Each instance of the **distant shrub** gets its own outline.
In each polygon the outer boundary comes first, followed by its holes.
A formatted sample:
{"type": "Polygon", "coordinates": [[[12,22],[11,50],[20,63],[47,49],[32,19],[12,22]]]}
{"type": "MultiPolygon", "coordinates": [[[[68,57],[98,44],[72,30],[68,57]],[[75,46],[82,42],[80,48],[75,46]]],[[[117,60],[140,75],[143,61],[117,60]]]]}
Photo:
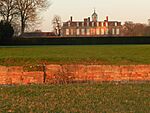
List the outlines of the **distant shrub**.
{"type": "Polygon", "coordinates": [[[10,23],[5,21],[0,21],[0,39],[2,39],[3,40],[12,38],[14,33],[14,30],[10,23]]]}

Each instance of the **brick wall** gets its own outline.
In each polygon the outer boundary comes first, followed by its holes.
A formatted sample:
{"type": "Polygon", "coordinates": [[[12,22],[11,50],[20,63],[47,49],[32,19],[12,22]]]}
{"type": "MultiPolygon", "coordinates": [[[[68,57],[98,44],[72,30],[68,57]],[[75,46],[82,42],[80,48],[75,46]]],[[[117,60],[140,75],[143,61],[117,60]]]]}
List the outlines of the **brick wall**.
{"type": "Polygon", "coordinates": [[[43,82],[43,72],[39,71],[40,72],[36,71],[38,72],[26,72],[22,69],[24,68],[20,66],[21,67],[17,66],[9,67],[4,66],[0,66],[0,84],[28,84],[33,83],[38,84],[43,82]]]}
{"type": "MultiPolygon", "coordinates": [[[[69,79],[71,76],[74,80],[79,81],[150,81],[150,65],[124,65],[120,66],[110,65],[47,65],[46,68],[46,82],[49,83],[55,79],[56,80],[59,76],[61,77],[65,75],[66,77],[67,75],[69,79]]],[[[42,71],[38,71],[28,72],[23,70],[23,67],[17,67],[19,66],[12,67],[0,66],[0,84],[28,84],[32,83],[39,84],[43,83],[44,79],[44,72],[42,71]]]]}

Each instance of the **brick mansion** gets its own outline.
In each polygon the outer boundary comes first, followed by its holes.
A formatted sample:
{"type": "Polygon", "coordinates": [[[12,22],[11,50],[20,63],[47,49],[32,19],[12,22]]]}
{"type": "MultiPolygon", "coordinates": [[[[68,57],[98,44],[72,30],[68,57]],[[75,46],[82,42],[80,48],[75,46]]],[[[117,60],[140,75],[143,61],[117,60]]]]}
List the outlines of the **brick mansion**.
{"type": "Polygon", "coordinates": [[[61,31],[61,35],[67,37],[67,36],[74,37],[80,37],[84,36],[83,37],[93,36],[97,37],[95,36],[120,36],[121,32],[121,22],[115,21],[109,21],[108,17],[107,15],[106,20],[102,21],[98,21],[98,16],[96,12],[95,11],[94,9],[94,13],[92,15],[92,20],[90,17],[86,18],[85,17],[83,21],[73,21],[73,17],[71,16],[69,21],[63,23],[63,25],[61,31]]]}

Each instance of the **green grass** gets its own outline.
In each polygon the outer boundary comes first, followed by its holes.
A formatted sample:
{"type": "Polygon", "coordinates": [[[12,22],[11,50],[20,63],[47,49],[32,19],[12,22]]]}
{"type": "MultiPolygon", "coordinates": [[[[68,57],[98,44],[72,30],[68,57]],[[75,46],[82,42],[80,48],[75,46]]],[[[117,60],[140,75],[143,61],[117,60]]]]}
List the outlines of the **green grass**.
{"type": "Polygon", "coordinates": [[[150,109],[150,83],[123,84],[107,83],[100,84],[96,83],[92,83],[94,84],[79,84],[57,85],[40,85],[18,86],[0,86],[0,112],[3,113],[9,112],[22,113],[49,113],[84,113],[149,113],[150,109]]]}
{"type": "Polygon", "coordinates": [[[150,45],[102,45],[100,46],[15,46],[1,46],[0,49],[0,65],[16,65],[41,64],[43,63],[48,64],[52,63],[61,64],[68,64],[72,63],[83,64],[83,63],[88,64],[114,64],[118,65],[123,64],[150,64],[150,45]]]}

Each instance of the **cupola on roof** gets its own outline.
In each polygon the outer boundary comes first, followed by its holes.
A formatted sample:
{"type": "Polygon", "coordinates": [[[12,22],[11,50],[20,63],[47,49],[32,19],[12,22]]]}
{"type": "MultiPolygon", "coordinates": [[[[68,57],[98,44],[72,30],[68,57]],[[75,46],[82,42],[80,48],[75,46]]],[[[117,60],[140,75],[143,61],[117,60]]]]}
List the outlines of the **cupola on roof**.
{"type": "Polygon", "coordinates": [[[98,16],[95,10],[94,9],[94,13],[92,15],[92,21],[96,22],[98,20],[98,16]]]}

